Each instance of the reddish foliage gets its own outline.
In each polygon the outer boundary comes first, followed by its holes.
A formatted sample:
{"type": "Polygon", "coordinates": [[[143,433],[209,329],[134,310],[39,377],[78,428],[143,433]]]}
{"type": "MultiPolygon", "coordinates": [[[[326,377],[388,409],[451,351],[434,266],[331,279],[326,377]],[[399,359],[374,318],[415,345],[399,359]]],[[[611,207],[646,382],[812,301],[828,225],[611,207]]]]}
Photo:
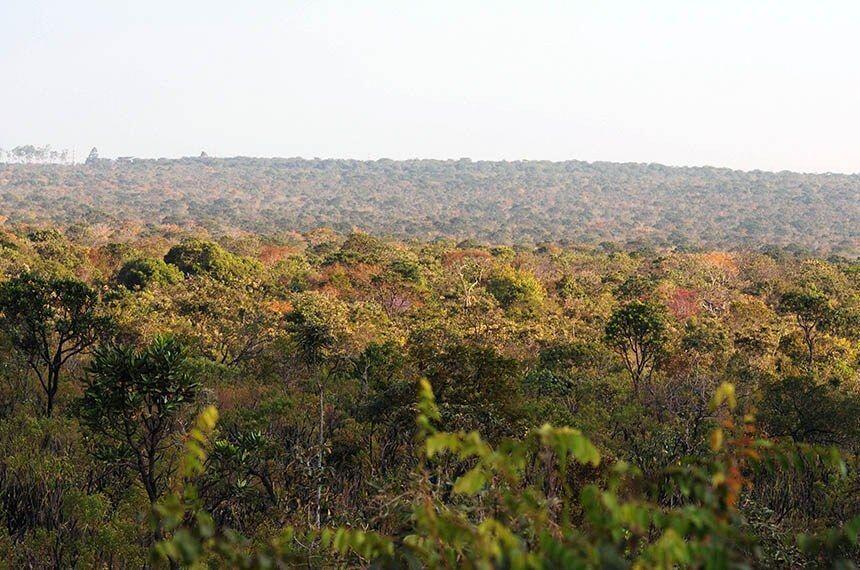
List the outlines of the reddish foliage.
{"type": "Polygon", "coordinates": [[[486,251],[474,249],[463,249],[461,250],[455,250],[450,252],[446,252],[443,256],[443,265],[447,267],[459,265],[465,262],[475,262],[487,260],[491,258],[491,255],[486,251]]]}
{"type": "Polygon", "coordinates": [[[672,315],[679,320],[684,320],[696,315],[702,310],[702,306],[699,292],[693,289],[677,288],[671,293],[667,306],[672,315]]]}
{"type": "Polygon", "coordinates": [[[266,265],[271,265],[298,253],[298,249],[292,246],[287,245],[281,246],[269,245],[265,245],[261,247],[259,254],[259,260],[266,265]]]}

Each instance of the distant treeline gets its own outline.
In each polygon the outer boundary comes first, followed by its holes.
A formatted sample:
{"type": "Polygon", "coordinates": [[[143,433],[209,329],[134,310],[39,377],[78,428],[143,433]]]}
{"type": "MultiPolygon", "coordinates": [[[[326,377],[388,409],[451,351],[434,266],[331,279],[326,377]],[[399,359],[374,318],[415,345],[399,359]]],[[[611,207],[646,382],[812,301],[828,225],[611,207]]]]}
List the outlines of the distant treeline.
{"type": "Polygon", "coordinates": [[[73,164],[75,161],[74,152],[67,149],[53,149],[50,145],[38,146],[28,144],[26,145],[20,145],[10,149],[0,148],[0,163],[39,164],[73,164]]]}
{"type": "Polygon", "coordinates": [[[358,228],[376,234],[407,238],[466,237],[496,243],[536,243],[547,241],[596,245],[605,242],[686,249],[780,246],[818,254],[854,257],[860,253],[860,175],[743,171],[706,167],[671,167],[654,164],[527,161],[507,162],[417,160],[397,161],[213,158],[204,155],[198,158],[114,161],[97,159],[86,165],[0,164],[0,213],[12,222],[103,225],[114,227],[154,224],[204,228],[210,232],[304,230],[326,225],[343,232],[358,228]]]}

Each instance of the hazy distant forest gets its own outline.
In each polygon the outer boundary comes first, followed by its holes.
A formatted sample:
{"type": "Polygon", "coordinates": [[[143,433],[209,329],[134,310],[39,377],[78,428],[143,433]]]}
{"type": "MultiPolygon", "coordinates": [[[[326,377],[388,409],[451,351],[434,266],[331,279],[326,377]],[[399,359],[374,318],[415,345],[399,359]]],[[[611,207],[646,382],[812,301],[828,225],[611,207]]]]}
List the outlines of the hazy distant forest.
{"type": "Polygon", "coordinates": [[[167,224],[203,227],[217,234],[239,230],[269,233],[284,230],[306,231],[324,225],[340,231],[360,230],[400,238],[473,238],[497,244],[553,242],[597,245],[602,242],[643,244],[660,247],[719,248],[782,246],[825,255],[857,256],[860,252],[860,175],[745,172],[716,168],[680,168],[649,164],[520,161],[515,162],[266,159],[201,157],[176,160],[92,160],[86,165],[42,164],[0,164],[0,211],[12,222],[51,222],[57,224],[167,224]]]}
{"type": "Polygon", "coordinates": [[[0,165],[0,567],[19,568],[631,568],[858,568],[860,531],[860,177],[599,163],[201,159],[0,165]]]}

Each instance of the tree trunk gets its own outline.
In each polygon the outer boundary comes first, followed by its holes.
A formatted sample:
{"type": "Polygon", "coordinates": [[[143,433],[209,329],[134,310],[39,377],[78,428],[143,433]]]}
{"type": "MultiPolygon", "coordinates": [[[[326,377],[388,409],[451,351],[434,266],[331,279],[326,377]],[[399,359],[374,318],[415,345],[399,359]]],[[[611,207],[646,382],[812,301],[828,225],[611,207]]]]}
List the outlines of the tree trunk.
{"type": "Polygon", "coordinates": [[[47,385],[45,390],[46,396],[46,416],[51,417],[53,412],[55,400],[59,384],[59,367],[51,366],[48,371],[47,385]]]}
{"type": "Polygon", "coordinates": [[[321,528],[321,507],[323,476],[323,451],[325,438],[324,429],[324,391],[322,377],[318,382],[319,406],[319,431],[317,465],[317,479],[316,516],[316,527],[321,528]]]}

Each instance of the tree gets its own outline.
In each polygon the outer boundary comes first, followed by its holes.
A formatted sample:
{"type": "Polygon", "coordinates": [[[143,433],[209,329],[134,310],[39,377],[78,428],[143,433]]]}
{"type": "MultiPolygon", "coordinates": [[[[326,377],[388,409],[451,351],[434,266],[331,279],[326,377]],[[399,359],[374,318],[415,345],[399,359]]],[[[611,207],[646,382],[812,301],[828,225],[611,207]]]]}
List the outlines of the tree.
{"type": "Polygon", "coordinates": [[[299,358],[316,378],[316,390],[318,397],[318,419],[317,488],[315,521],[318,528],[321,524],[323,458],[325,443],[325,381],[330,371],[322,366],[335,356],[337,347],[342,344],[341,340],[348,321],[347,309],[343,304],[325,295],[313,294],[297,296],[295,310],[287,315],[287,328],[292,337],[296,352],[299,358]]]}
{"type": "Polygon", "coordinates": [[[31,163],[37,155],[38,151],[34,145],[22,145],[16,147],[12,149],[11,154],[17,158],[19,162],[31,163]]]}
{"type": "Polygon", "coordinates": [[[197,239],[190,239],[172,247],[164,257],[165,262],[176,267],[187,276],[205,274],[220,280],[230,280],[244,276],[257,267],[257,263],[230,253],[216,243],[197,239]]]}
{"type": "Polygon", "coordinates": [[[788,436],[799,442],[856,447],[860,433],[860,395],[841,389],[833,382],[822,382],[811,376],[792,376],[785,378],[779,378],[763,383],[759,417],[770,436],[788,436]]]}
{"type": "Polygon", "coordinates": [[[464,309],[470,309],[474,302],[476,290],[484,280],[484,276],[490,268],[491,258],[488,252],[475,249],[459,250],[448,253],[442,260],[448,276],[452,278],[456,285],[457,293],[462,299],[464,309]]]}
{"type": "Polygon", "coordinates": [[[421,304],[421,294],[424,290],[421,269],[417,262],[404,259],[399,259],[385,265],[379,274],[372,276],[371,281],[373,288],[373,297],[382,307],[389,317],[395,317],[408,311],[421,304]]]}
{"type": "Polygon", "coordinates": [[[175,284],[182,280],[183,275],[175,266],[170,265],[159,259],[137,258],[128,261],[121,267],[116,276],[116,281],[121,285],[130,290],[143,290],[151,284],[175,284]]]}
{"type": "Polygon", "coordinates": [[[617,309],[611,316],[605,328],[605,338],[612,348],[622,357],[635,389],[639,391],[643,384],[649,382],[654,369],[665,342],[666,324],[662,311],[654,304],[637,301],[633,301],[617,309]]]}
{"type": "Polygon", "coordinates": [[[414,382],[405,379],[407,360],[403,349],[394,342],[389,341],[384,343],[371,343],[361,354],[351,358],[351,376],[361,384],[361,397],[356,401],[355,412],[357,418],[369,424],[367,444],[367,452],[372,474],[378,468],[374,453],[374,439],[378,427],[388,425],[388,433],[380,445],[379,459],[383,466],[395,459],[391,450],[403,436],[409,437],[410,431],[411,416],[415,393],[414,382]]]}
{"type": "Polygon", "coordinates": [[[180,428],[179,420],[184,409],[195,401],[199,385],[189,371],[189,361],[183,346],[171,337],[157,337],[150,345],[140,351],[128,346],[111,345],[98,349],[88,370],[84,393],[78,403],[78,414],[85,425],[94,432],[99,434],[117,447],[118,455],[127,459],[136,471],[151,503],[155,503],[162,495],[175,466],[172,450],[178,443],[173,437],[180,428]]]}
{"type": "Polygon", "coordinates": [[[819,336],[831,323],[834,317],[834,310],[829,300],[825,294],[815,289],[792,291],[784,293],[781,298],[779,308],[781,312],[793,314],[802,332],[807,351],[807,362],[811,371],[815,357],[815,343],[819,336]]]}
{"type": "Polygon", "coordinates": [[[503,355],[496,348],[458,344],[436,350],[421,371],[438,389],[437,394],[444,423],[457,429],[470,430],[481,429],[494,440],[504,436],[510,436],[518,432],[524,413],[520,391],[517,386],[518,368],[516,361],[503,355]]]}
{"type": "Polygon", "coordinates": [[[509,266],[505,266],[493,274],[487,284],[487,290],[499,303],[504,309],[517,308],[525,312],[539,308],[545,300],[546,293],[542,285],[532,273],[524,270],[518,270],[509,266]]]}
{"type": "Polygon", "coordinates": [[[97,148],[93,147],[88,155],[87,160],[86,158],[85,164],[90,165],[98,163],[99,159],[99,154],[97,148]]]}
{"type": "Polygon", "coordinates": [[[29,367],[34,371],[45,395],[45,412],[50,416],[53,410],[63,368],[70,359],[88,349],[108,327],[110,320],[99,313],[99,295],[84,283],[73,279],[61,278],[47,278],[31,273],[25,273],[0,285],[0,327],[7,333],[13,345],[25,358],[29,367]]]}
{"type": "Polygon", "coordinates": [[[384,243],[380,240],[365,233],[355,232],[350,234],[341,246],[339,250],[326,257],[326,262],[330,263],[337,262],[348,264],[366,263],[371,264],[379,263],[382,258],[384,251],[384,243]]]}
{"type": "Polygon", "coordinates": [[[265,291],[259,287],[246,285],[242,286],[207,278],[189,279],[183,286],[173,289],[174,309],[179,321],[185,323],[192,337],[199,342],[201,352],[214,361],[229,366],[236,366],[256,359],[276,336],[280,325],[280,315],[263,302],[265,291]]]}

